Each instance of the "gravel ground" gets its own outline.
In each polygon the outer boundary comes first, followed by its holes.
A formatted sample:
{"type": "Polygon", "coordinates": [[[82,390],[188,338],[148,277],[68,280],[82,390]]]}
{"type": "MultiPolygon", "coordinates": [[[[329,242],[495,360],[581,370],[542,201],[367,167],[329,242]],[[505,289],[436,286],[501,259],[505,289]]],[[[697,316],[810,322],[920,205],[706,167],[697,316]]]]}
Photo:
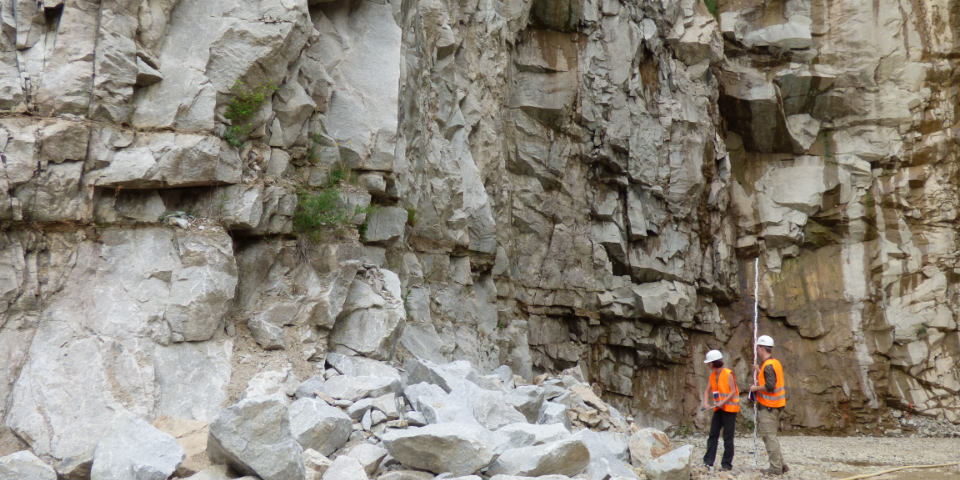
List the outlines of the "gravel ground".
{"type": "MultiPolygon", "coordinates": [[[[782,453],[791,471],[778,478],[802,480],[838,479],[885,470],[906,465],[930,465],[960,462],[960,438],[925,438],[784,436],[780,438],[782,453]]],[[[763,477],[754,465],[753,439],[751,435],[735,438],[735,449],[734,468],[732,472],[709,471],[702,466],[701,460],[706,448],[706,436],[695,436],[675,439],[675,445],[692,444],[694,448],[694,480],[758,479],[763,477]]],[[[905,470],[871,478],[878,480],[960,480],[960,466],[933,469],[905,470]]],[[[762,440],[757,439],[759,469],[768,467],[762,440]]],[[[721,439],[716,464],[718,468],[723,448],[721,439]]]]}

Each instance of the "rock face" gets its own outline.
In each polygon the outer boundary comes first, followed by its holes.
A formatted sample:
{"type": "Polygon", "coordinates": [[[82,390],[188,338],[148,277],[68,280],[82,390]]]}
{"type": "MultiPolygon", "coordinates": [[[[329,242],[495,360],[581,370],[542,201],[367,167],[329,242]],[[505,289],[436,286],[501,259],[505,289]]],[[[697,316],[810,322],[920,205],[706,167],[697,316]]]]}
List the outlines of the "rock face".
{"type": "MultiPolygon", "coordinates": [[[[0,314],[0,456],[26,449],[54,463],[90,457],[113,418],[126,411],[150,422],[163,415],[208,422],[236,398],[230,386],[245,384],[252,373],[288,365],[299,381],[323,373],[329,353],[378,360],[470,361],[476,372],[442,374],[494,392],[511,388],[514,378],[488,375],[503,363],[528,384],[536,374],[577,367],[595,394],[647,427],[686,423],[703,429],[707,416],[694,416],[707,370],[696,358],[717,347],[736,359],[752,358],[752,299],[759,300],[760,330],[775,337],[790,391],[784,427],[833,432],[892,428],[893,408],[960,423],[957,224],[954,26],[936,1],[722,3],[712,14],[701,1],[558,1],[152,0],[134,5],[86,0],[15,1],[0,6],[0,314]],[[323,193],[339,219],[311,233],[306,204],[323,193]]],[[[604,412],[566,403],[546,392],[506,400],[530,422],[546,404],[555,422],[563,408],[588,422],[604,412]]],[[[461,411],[424,408],[423,419],[476,418],[472,402],[461,411]]],[[[348,374],[397,381],[376,396],[399,391],[399,374],[348,374]]],[[[491,410],[484,423],[490,427],[520,420],[491,410]]],[[[750,376],[749,360],[730,365],[741,382],[750,376]]],[[[369,394],[335,383],[345,401],[369,394]]],[[[351,367],[336,359],[329,365],[343,376],[351,367]]],[[[456,385],[437,383],[448,395],[456,385]]]]}
{"type": "Polygon", "coordinates": [[[512,449],[505,452],[488,468],[487,473],[492,475],[501,474],[535,477],[554,474],[572,476],[581,472],[589,463],[591,459],[590,453],[584,441],[575,437],[542,445],[512,449]]]}
{"type": "Polygon", "coordinates": [[[313,449],[324,455],[329,455],[338,449],[346,443],[351,433],[351,418],[341,410],[328,405],[322,400],[307,397],[298,400],[289,406],[289,412],[291,431],[297,442],[305,449],[313,449]]]}

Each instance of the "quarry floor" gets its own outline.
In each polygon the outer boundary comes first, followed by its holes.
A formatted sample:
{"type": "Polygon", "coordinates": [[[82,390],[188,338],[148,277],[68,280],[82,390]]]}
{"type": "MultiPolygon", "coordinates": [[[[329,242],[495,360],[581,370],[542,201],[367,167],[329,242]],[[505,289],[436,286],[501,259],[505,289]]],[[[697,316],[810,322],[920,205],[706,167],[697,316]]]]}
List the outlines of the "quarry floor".
{"type": "MultiPolygon", "coordinates": [[[[834,480],[872,473],[907,465],[933,465],[960,462],[960,438],[854,437],[785,436],[780,438],[782,454],[790,469],[788,473],[777,478],[802,480],[825,479],[834,480]]],[[[768,466],[762,440],[757,439],[759,469],[754,466],[754,441],[752,435],[735,438],[734,468],[732,472],[708,471],[701,466],[706,444],[706,436],[694,436],[675,439],[678,445],[689,443],[694,445],[695,464],[693,479],[700,480],[756,479],[765,478],[758,470],[768,466]]],[[[960,480],[960,465],[943,468],[904,470],[870,478],[878,480],[960,480]]],[[[716,462],[718,467],[723,448],[722,439],[716,462]]]]}

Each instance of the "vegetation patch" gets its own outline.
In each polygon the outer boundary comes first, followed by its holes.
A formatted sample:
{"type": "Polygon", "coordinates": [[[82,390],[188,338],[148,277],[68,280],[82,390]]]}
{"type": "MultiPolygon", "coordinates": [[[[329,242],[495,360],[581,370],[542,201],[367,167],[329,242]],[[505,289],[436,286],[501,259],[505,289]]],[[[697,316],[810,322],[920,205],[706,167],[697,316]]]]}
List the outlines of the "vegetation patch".
{"type": "Polygon", "coordinates": [[[223,138],[230,144],[236,147],[240,147],[244,138],[253,132],[253,126],[249,121],[266,100],[278,88],[269,81],[267,85],[261,84],[252,89],[246,89],[242,81],[238,80],[230,90],[234,95],[227,107],[224,117],[231,121],[232,125],[224,132],[223,138]]]}
{"type": "MultiPolygon", "coordinates": [[[[299,235],[314,241],[321,241],[326,234],[331,233],[341,237],[353,224],[353,219],[358,215],[365,214],[369,215],[377,210],[380,206],[372,204],[366,207],[360,206],[351,207],[343,200],[342,195],[348,181],[355,176],[352,171],[343,166],[331,170],[326,181],[322,186],[313,189],[303,188],[298,189],[298,203],[293,219],[293,229],[299,235]]],[[[361,238],[366,229],[366,220],[359,228],[361,238]]]]}

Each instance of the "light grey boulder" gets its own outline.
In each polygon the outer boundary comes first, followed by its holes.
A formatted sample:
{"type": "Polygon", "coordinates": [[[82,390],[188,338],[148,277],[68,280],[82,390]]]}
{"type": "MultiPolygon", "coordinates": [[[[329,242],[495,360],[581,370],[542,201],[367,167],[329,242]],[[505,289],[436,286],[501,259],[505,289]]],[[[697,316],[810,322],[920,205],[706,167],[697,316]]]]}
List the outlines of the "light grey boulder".
{"type": "Polygon", "coordinates": [[[601,439],[606,445],[609,450],[620,460],[627,463],[630,463],[629,442],[629,436],[623,433],[612,431],[597,432],[601,439]]]}
{"type": "Polygon", "coordinates": [[[302,449],[291,433],[289,418],[285,402],[279,395],[247,398],[222,411],[210,424],[208,442],[208,450],[211,460],[217,463],[226,463],[243,475],[256,475],[266,480],[304,479],[305,470],[302,458],[302,449]]]}
{"type": "Polygon", "coordinates": [[[487,470],[488,475],[506,474],[537,477],[538,476],[554,474],[571,476],[579,474],[590,463],[590,454],[586,445],[581,439],[569,438],[544,445],[517,448],[504,451],[497,460],[493,462],[487,470]]]}
{"type": "Polygon", "coordinates": [[[463,382],[462,379],[444,369],[439,365],[428,360],[416,358],[411,358],[405,364],[406,369],[404,385],[410,385],[421,383],[426,383],[438,386],[448,393],[463,382]]]}
{"type": "Polygon", "coordinates": [[[535,423],[538,419],[541,407],[544,401],[544,389],[537,386],[528,385],[517,387],[507,393],[505,400],[507,404],[516,408],[519,412],[523,414],[529,423],[535,423]]]}
{"type": "Polygon", "coordinates": [[[693,451],[693,445],[684,445],[649,462],[644,468],[644,474],[648,480],[689,480],[691,477],[691,459],[693,451]]]}
{"type": "MultiPolygon", "coordinates": [[[[466,397],[473,405],[473,414],[476,419],[481,425],[490,430],[495,430],[509,424],[526,421],[526,417],[515,408],[505,401],[504,394],[480,389],[472,392],[468,390],[464,391],[466,397]]],[[[458,397],[458,391],[455,391],[448,396],[453,397],[458,397]]]]}
{"type": "Polygon", "coordinates": [[[186,457],[184,450],[174,438],[154,427],[137,415],[127,411],[121,411],[107,428],[94,453],[90,479],[95,480],[165,480],[169,478],[186,457]]]}
{"type": "Polygon", "coordinates": [[[384,458],[388,455],[388,451],[382,447],[368,443],[362,443],[352,448],[346,455],[359,461],[368,475],[372,475],[376,472],[384,458]]]}
{"type": "Polygon", "coordinates": [[[373,406],[374,399],[370,398],[365,398],[353,403],[349,408],[348,406],[347,414],[354,420],[358,420],[364,416],[373,406]]]}
{"type": "Polygon", "coordinates": [[[31,452],[27,450],[23,450],[0,458],[0,479],[7,480],[57,480],[57,475],[53,468],[47,465],[43,462],[31,452]]]}
{"type": "Polygon", "coordinates": [[[323,378],[319,376],[315,376],[308,379],[299,385],[295,393],[295,397],[298,399],[306,397],[311,398],[315,396],[314,392],[319,391],[325,393],[325,382],[323,378]]]}
{"type": "Polygon", "coordinates": [[[544,402],[539,411],[537,420],[537,424],[548,424],[557,423],[563,425],[568,431],[572,430],[571,421],[568,414],[569,410],[567,406],[565,405],[553,402],[544,402]]]}
{"type": "MultiPolygon", "coordinates": [[[[495,475],[489,479],[491,480],[534,480],[535,477],[509,475],[502,474],[498,475],[495,475]]],[[[536,476],[536,480],[570,480],[569,476],[561,475],[546,475],[537,477],[536,476]]]]}
{"type": "Polygon", "coordinates": [[[426,472],[410,470],[398,470],[385,473],[383,475],[379,476],[377,480],[433,480],[436,476],[434,474],[426,472]]]}
{"type": "Polygon", "coordinates": [[[346,443],[352,431],[352,419],[340,409],[329,405],[322,400],[306,397],[295,401],[288,408],[291,433],[298,443],[305,449],[313,449],[324,455],[330,455],[346,443]]]}
{"type": "Polygon", "coordinates": [[[388,394],[375,398],[372,403],[373,408],[383,413],[388,420],[398,419],[400,415],[398,408],[397,396],[393,393],[388,393],[388,394]]]}
{"type": "Polygon", "coordinates": [[[358,356],[350,356],[334,352],[330,352],[326,358],[326,363],[331,367],[337,370],[340,374],[348,376],[368,376],[390,378],[394,378],[399,381],[402,377],[397,369],[377,360],[358,356]]]}
{"type": "Polygon", "coordinates": [[[636,432],[629,438],[628,445],[630,453],[631,463],[636,467],[642,467],[654,460],[656,458],[669,452],[673,449],[668,438],[665,433],[659,430],[647,427],[636,432]]]}
{"type": "Polygon", "coordinates": [[[587,429],[584,429],[573,435],[573,437],[582,440],[587,447],[590,455],[590,461],[585,470],[585,472],[589,478],[594,478],[621,477],[625,479],[635,480],[639,479],[634,472],[628,467],[611,451],[598,433],[587,429]]]}
{"type": "Polygon", "coordinates": [[[333,461],[322,476],[322,480],[370,480],[364,469],[364,467],[358,459],[347,456],[340,456],[333,461]]]}
{"type": "Polygon", "coordinates": [[[355,402],[361,399],[369,397],[378,397],[398,390],[400,383],[397,379],[378,377],[353,377],[342,375],[326,379],[325,386],[327,394],[336,399],[343,399],[355,402]]]}
{"type": "Polygon", "coordinates": [[[406,467],[431,471],[438,474],[448,472],[458,475],[470,475],[487,466],[494,460],[500,441],[494,434],[478,426],[467,424],[444,423],[387,432],[382,437],[383,442],[390,455],[406,467]]]}
{"type": "Polygon", "coordinates": [[[417,411],[422,411],[423,406],[426,402],[439,401],[446,398],[447,393],[439,386],[424,382],[413,384],[406,386],[403,390],[403,394],[411,406],[417,411]]]}
{"type": "Polygon", "coordinates": [[[230,470],[230,467],[226,465],[216,465],[205,469],[189,477],[189,480],[230,480],[235,477],[230,470]]]}
{"type": "Polygon", "coordinates": [[[557,423],[540,425],[524,423],[514,423],[496,430],[497,433],[507,438],[507,448],[516,448],[539,445],[550,443],[570,437],[571,433],[562,425],[557,423]]]}

